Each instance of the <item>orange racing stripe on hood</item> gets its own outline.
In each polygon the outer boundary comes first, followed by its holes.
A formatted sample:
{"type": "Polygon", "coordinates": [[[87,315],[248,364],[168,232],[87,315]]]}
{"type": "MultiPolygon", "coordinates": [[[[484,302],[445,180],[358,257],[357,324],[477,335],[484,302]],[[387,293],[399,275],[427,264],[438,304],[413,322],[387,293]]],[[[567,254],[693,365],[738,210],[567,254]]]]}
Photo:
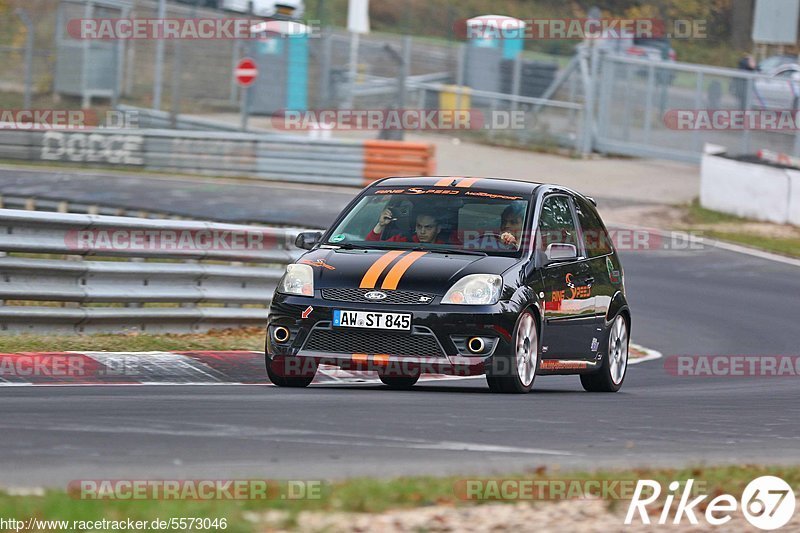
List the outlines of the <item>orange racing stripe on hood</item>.
{"type": "Polygon", "coordinates": [[[404,274],[411,265],[429,252],[421,251],[414,251],[416,252],[411,252],[396,263],[386,276],[381,287],[384,290],[395,290],[404,274]]]}
{"type": "Polygon", "coordinates": [[[362,289],[370,289],[375,288],[378,279],[381,274],[390,263],[406,251],[401,250],[394,251],[391,251],[379,257],[371,266],[364,275],[359,286],[362,289]]]}

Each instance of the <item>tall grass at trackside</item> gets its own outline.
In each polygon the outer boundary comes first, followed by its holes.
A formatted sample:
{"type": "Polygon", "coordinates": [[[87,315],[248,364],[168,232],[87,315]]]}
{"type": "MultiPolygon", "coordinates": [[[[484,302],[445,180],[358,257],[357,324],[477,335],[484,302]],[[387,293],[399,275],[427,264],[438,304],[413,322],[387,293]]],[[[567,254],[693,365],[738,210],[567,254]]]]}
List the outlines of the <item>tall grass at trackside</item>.
{"type": "Polygon", "coordinates": [[[148,333],[72,335],[54,334],[36,334],[0,335],[0,352],[71,351],[178,351],[211,350],[232,351],[236,350],[263,351],[265,340],[265,329],[253,327],[234,329],[218,330],[205,333],[185,334],[154,334],[148,333]]]}
{"type": "MultiPolygon", "coordinates": [[[[361,478],[327,484],[322,491],[319,499],[310,500],[190,501],[155,501],[151,500],[101,501],[75,499],[62,490],[48,490],[40,495],[13,496],[0,491],[0,517],[22,520],[32,516],[46,520],[138,520],[168,519],[172,517],[189,517],[226,518],[229,527],[224,531],[235,533],[256,531],[264,528],[247,520],[247,512],[277,510],[287,513],[283,526],[291,528],[299,512],[323,512],[328,511],[366,513],[378,513],[392,509],[407,509],[433,505],[458,506],[478,505],[491,502],[482,500],[465,501],[458,496],[454,488],[463,478],[482,479],[474,476],[442,477],[421,476],[382,480],[367,478],[361,478]]],[[[707,467],[699,466],[694,468],[664,469],[606,470],[594,472],[564,472],[542,468],[527,472],[504,476],[494,475],[485,479],[558,480],[624,480],[653,479],[665,486],[674,480],[683,481],[690,479],[705,483],[705,494],[714,495],[726,493],[738,498],[746,485],[752,480],[763,475],[773,475],[782,478],[797,490],[800,485],[800,466],[727,466],[707,467]]],[[[615,510],[621,505],[627,505],[627,501],[609,500],[609,510],[615,510]]],[[[533,502],[534,505],[547,505],[547,502],[533,502]]],[[[701,503],[697,510],[704,510],[701,503]]]]}

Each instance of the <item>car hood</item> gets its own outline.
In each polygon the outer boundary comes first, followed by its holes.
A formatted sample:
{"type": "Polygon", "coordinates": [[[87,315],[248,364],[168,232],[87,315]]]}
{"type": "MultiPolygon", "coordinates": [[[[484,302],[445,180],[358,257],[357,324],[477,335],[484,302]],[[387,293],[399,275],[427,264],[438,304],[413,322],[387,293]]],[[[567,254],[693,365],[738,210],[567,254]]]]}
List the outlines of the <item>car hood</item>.
{"type": "Polygon", "coordinates": [[[519,261],[519,259],[505,257],[423,252],[414,252],[407,250],[361,250],[317,249],[304,255],[298,262],[311,265],[315,273],[315,288],[373,288],[377,290],[392,290],[392,284],[396,282],[396,290],[410,290],[439,295],[443,295],[457,279],[469,274],[478,273],[501,274],[519,261]]]}

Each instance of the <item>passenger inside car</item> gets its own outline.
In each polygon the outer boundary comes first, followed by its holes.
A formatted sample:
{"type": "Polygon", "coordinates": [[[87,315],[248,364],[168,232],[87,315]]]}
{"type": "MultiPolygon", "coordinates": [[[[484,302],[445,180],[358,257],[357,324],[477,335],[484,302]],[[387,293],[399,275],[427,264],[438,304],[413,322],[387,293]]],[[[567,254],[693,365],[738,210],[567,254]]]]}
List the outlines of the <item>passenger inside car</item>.
{"type": "Polygon", "coordinates": [[[378,221],[375,226],[366,237],[365,240],[370,241],[405,242],[434,243],[432,244],[448,244],[448,242],[440,237],[441,229],[441,225],[435,213],[423,211],[417,213],[415,221],[414,235],[409,239],[406,235],[401,234],[397,234],[387,238],[383,238],[384,231],[389,224],[396,219],[393,214],[391,208],[386,208],[382,212],[378,221]]]}

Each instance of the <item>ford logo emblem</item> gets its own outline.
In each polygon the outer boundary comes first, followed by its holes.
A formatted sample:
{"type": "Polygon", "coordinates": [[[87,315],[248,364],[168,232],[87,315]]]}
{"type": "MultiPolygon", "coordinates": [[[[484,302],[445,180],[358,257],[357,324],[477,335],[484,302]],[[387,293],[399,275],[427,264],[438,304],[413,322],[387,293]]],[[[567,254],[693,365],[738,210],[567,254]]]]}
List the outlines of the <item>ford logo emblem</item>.
{"type": "Polygon", "coordinates": [[[364,297],[371,300],[382,300],[386,298],[388,296],[384,293],[379,291],[371,291],[364,294],[364,297]]]}

